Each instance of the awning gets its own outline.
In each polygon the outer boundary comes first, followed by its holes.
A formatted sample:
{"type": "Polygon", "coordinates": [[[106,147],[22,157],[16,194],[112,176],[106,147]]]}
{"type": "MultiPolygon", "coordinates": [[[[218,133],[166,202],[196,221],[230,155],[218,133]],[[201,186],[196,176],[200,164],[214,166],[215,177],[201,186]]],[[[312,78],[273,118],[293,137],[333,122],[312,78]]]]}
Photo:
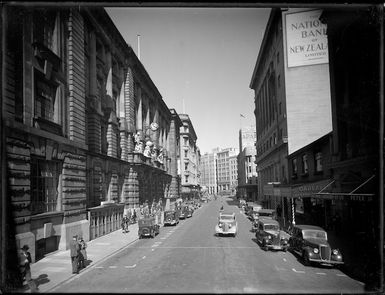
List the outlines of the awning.
{"type": "Polygon", "coordinates": [[[373,175],[365,181],[356,188],[349,193],[335,192],[325,192],[321,191],[314,196],[323,199],[342,200],[346,200],[364,202],[371,202],[373,199],[374,194],[370,193],[353,193],[355,192],[375,177],[375,175],[373,175]]]}
{"type": "Polygon", "coordinates": [[[335,181],[331,179],[326,179],[316,182],[309,183],[293,188],[292,191],[292,197],[297,198],[301,198],[312,197],[316,194],[318,194],[325,191],[331,190],[331,184],[335,181]]]}

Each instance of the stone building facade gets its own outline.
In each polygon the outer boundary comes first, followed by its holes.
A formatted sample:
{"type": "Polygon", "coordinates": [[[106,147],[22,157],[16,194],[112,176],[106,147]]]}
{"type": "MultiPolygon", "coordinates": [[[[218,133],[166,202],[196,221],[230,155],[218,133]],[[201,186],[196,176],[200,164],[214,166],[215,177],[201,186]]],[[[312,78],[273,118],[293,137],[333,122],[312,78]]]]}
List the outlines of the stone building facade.
{"type": "Polygon", "coordinates": [[[288,183],[288,174],[287,161],[288,149],[287,116],[285,93],[284,56],[282,24],[282,17],[280,8],[273,8],[270,15],[252,77],[250,84],[250,88],[254,90],[255,95],[254,99],[255,105],[254,113],[256,118],[256,160],[258,176],[258,200],[262,202],[265,207],[271,207],[270,198],[265,195],[264,186],[271,182],[288,183]]]}
{"type": "Polygon", "coordinates": [[[73,235],[81,235],[88,240],[117,229],[123,214],[138,208],[142,205],[165,205],[166,199],[179,194],[177,168],[180,119],[175,110],[168,108],[150,77],[130,46],[126,43],[103,8],[27,8],[10,6],[5,8],[3,22],[4,41],[2,103],[2,110],[5,157],[2,162],[7,168],[2,180],[7,186],[6,195],[2,195],[2,205],[9,207],[7,216],[2,215],[2,221],[10,225],[7,233],[2,233],[3,238],[13,233],[15,237],[15,246],[9,238],[7,248],[2,250],[9,253],[25,244],[29,245],[33,261],[56,249],[66,249],[73,235]]]}

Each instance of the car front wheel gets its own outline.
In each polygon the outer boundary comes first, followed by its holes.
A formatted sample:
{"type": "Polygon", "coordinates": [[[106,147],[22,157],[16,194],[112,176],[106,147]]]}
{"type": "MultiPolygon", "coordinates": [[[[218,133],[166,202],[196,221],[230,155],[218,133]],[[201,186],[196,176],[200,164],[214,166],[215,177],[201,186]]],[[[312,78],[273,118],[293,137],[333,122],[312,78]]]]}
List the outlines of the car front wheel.
{"type": "Polygon", "coordinates": [[[310,261],[308,256],[306,252],[303,252],[302,259],[303,257],[303,264],[306,266],[310,266],[310,261]]]}

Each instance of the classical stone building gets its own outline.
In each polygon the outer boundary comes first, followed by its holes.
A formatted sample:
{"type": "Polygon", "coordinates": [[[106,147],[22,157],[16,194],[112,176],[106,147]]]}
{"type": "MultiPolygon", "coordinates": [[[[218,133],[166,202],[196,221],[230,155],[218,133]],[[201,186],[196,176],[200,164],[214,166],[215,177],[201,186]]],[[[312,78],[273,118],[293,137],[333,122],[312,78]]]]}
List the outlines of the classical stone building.
{"type": "MultiPolygon", "coordinates": [[[[3,229],[2,238],[15,236],[15,242],[10,238],[6,239],[6,249],[1,249],[10,260],[14,250],[25,244],[29,245],[33,261],[56,249],[66,249],[73,235],[82,235],[87,241],[119,228],[122,215],[143,205],[159,209],[169,197],[177,197],[179,193],[177,169],[177,158],[179,146],[179,129],[182,123],[176,111],[168,108],[150,77],[130,46],[125,41],[103,8],[48,8],[7,6],[3,12],[3,81],[2,92],[3,144],[4,150],[2,182],[7,184],[6,194],[2,196],[2,206],[9,209],[2,217],[3,229]],[[9,225],[4,229],[4,221],[9,225]]],[[[9,263],[2,260],[2,265],[9,263]]]]}
{"type": "Polygon", "coordinates": [[[213,195],[217,193],[217,179],[216,170],[217,172],[216,165],[216,153],[212,152],[210,153],[204,153],[201,157],[201,163],[200,167],[201,175],[201,179],[200,183],[202,187],[206,190],[209,195],[213,195]]]}

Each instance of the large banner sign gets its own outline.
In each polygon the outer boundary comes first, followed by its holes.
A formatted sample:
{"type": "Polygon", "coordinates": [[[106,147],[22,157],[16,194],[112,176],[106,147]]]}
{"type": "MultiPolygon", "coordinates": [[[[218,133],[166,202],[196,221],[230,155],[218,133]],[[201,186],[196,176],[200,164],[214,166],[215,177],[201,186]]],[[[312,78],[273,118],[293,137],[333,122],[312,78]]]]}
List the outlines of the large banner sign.
{"type": "Polygon", "coordinates": [[[286,14],[286,31],[288,67],[292,67],[317,64],[328,63],[328,56],[327,29],[326,24],[322,24],[319,18],[322,10],[312,10],[310,11],[295,13],[290,13],[286,14]]]}

